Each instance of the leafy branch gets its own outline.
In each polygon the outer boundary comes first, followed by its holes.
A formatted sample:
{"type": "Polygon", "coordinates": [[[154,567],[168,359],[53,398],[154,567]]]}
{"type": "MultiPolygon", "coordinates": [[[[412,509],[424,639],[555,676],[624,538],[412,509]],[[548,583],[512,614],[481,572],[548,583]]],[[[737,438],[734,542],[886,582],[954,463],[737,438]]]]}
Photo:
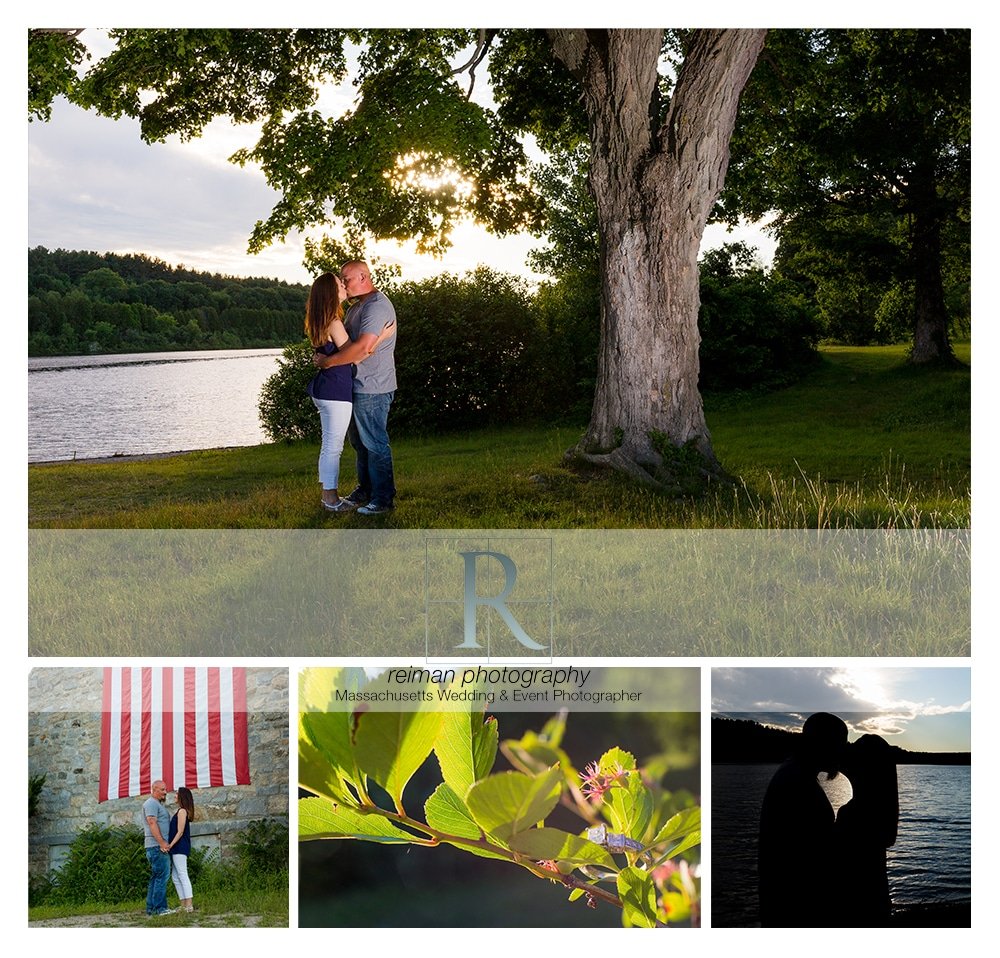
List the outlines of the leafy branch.
{"type": "Polygon", "coordinates": [[[542,879],[563,885],[571,902],[583,898],[590,908],[601,902],[620,908],[625,926],[653,927],[697,919],[699,885],[696,873],[680,856],[700,844],[700,808],[665,791],[626,749],[612,747],[580,773],[561,745],[566,726],[565,713],[551,718],[540,731],[500,743],[497,719],[477,711],[432,711],[436,697],[429,694],[416,711],[326,711],[345,690],[357,694],[364,686],[354,669],[313,669],[304,675],[299,733],[300,785],[315,796],[299,800],[300,839],[350,839],[388,844],[435,846],[447,844],[476,856],[507,861],[542,879]],[[407,811],[403,798],[408,782],[433,752],[443,778],[423,805],[423,819],[407,811]],[[573,812],[585,826],[578,834],[546,823],[557,807],[573,812]],[[500,750],[513,765],[513,770],[494,770],[500,750]],[[385,792],[381,805],[373,799],[372,782],[385,792]]]}

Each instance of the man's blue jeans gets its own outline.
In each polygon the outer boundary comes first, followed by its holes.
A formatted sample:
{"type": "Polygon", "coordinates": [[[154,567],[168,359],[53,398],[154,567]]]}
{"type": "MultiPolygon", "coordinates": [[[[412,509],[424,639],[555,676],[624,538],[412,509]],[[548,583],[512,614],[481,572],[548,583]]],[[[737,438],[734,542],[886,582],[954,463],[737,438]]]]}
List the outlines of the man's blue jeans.
{"type": "Polygon", "coordinates": [[[167,910],[167,884],[170,874],[170,855],[162,852],[158,846],[145,849],[151,872],[147,891],[146,910],[148,915],[155,915],[167,910]]]}
{"type": "Polygon", "coordinates": [[[354,392],[353,397],[353,414],[347,437],[356,452],[358,486],[369,498],[370,502],[380,506],[392,506],[396,492],[394,481],[392,456],[387,431],[388,414],[395,392],[371,394],[354,392]]]}

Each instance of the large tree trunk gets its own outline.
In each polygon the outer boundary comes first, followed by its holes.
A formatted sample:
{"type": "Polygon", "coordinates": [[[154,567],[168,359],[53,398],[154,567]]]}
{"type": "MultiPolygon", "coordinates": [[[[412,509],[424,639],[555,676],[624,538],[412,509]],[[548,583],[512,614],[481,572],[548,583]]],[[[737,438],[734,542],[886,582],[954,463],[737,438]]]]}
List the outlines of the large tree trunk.
{"type": "Polygon", "coordinates": [[[916,364],[936,362],[955,362],[948,332],[949,324],[945,302],[942,275],[941,223],[937,209],[938,201],[936,188],[932,180],[920,192],[913,217],[911,256],[914,271],[915,305],[914,339],[909,361],[916,364]]]}
{"type": "Polygon", "coordinates": [[[724,181],[739,96],[763,44],[765,30],[699,31],[694,35],[664,119],[660,119],[657,72],[662,30],[554,30],[549,32],[555,53],[581,82],[591,133],[590,185],[596,202],[601,243],[602,299],[598,378],[591,421],[578,453],[602,459],[643,479],[663,479],[672,458],[691,459],[670,449],[696,449],[705,473],[719,473],[698,389],[699,303],[698,254],[704,227],[724,181]]]}

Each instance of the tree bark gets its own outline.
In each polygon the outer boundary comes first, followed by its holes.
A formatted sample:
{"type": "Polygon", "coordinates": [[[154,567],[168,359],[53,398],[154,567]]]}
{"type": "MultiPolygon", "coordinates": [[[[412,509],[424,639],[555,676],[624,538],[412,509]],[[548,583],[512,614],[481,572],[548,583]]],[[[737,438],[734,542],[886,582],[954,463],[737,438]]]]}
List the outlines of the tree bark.
{"type": "Polygon", "coordinates": [[[719,473],[699,391],[699,284],[697,260],[704,227],[724,181],[739,97],[764,42],[764,30],[698,30],[679,74],[665,117],[660,121],[657,68],[662,41],[662,30],[553,30],[548,32],[555,53],[580,81],[591,135],[590,187],[596,203],[601,244],[601,341],[595,397],[590,424],[578,450],[650,480],[668,466],[672,447],[696,449],[706,472],[719,473]]]}
{"type": "Polygon", "coordinates": [[[912,247],[915,299],[914,340],[909,360],[915,364],[938,362],[956,362],[949,338],[949,322],[945,303],[942,275],[941,224],[937,209],[938,201],[936,188],[933,181],[919,189],[920,196],[913,214],[912,247]]]}

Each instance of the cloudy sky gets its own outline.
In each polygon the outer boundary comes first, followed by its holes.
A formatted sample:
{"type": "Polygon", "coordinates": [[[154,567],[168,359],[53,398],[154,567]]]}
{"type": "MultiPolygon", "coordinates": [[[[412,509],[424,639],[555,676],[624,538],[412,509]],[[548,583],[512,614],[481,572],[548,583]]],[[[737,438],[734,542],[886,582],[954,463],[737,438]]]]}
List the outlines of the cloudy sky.
{"type": "MultiPolygon", "coordinates": [[[[272,276],[294,282],[306,282],[310,279],[301,265],[303,236],[296,233],[254,257],[246,253],[247,239],[256,221],[267,217],[277,197],[256,167],[240,168],[227,161],[235,150],[255,144],[257,128],[216,119],[199,139],[183,144],[175,137],[162,144],[147,145],[140,140],[136,121],[107,119],[81,110],[60,98],[54,106],[50,123],[29,123],[29,175],[28,246],[151,254],[171,264],[234,275],[272,276]]],[[[373,251],[387,262],[400,264],[405,278],[418,279],[444,271],[462,274],[483,262],[497,270],[533,277],[524,264],[528,251],[541,245],[541,240],[525,235],[497,239],[469,221],[455,231],[453,248],[440,259],[418,255],[412,244],[378,243],[373,251]]],[[[773,255],[774,241],[753,226],[730,234],[718,225],[707,232],[705,248],[742,238],[758,247],[765,262],[773,255]]],[[[349,83],[324,89],[317,107],[329,115],[338,115],[353,105],[354,89],[349,83]]],[[[111,47],[101,30],[89,29],[82,36],[97,59],[111,47]]],[[[473,98],[488,105],[492,102],[483,75],[478,77],[473,98]]]]}
{"type": "Polygon", "coordinates": [[[867,731],[882,735],[893,744],[913,750],[942,751],[966,751],[970,749],[971,705],[970,669],[964,668],[883,668],[862,666],[838,668],[717,668],[712,670],[712,712],[734,717],[746,717],[774,727],[798,729],[807,715],[821,710],[839,715],[851,726],[852,739],[867,731]]]}

